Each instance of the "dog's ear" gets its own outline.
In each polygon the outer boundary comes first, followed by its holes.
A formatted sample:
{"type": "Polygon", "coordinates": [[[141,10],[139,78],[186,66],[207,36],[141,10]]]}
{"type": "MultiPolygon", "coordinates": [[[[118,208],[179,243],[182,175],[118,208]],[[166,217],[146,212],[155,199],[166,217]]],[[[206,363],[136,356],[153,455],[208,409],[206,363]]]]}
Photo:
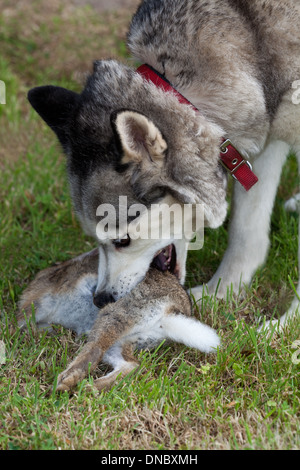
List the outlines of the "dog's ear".
{"type": "Polygon", "coordinates": [[[57,135],[62,145],[65,146],[67,142],[67,137],[66,135],[70,116],[74,110],[78,103],[80,95],[72,91],[60,87],[50,86],[42,86],[31,89],[28,94],[28,99],[30,103],[35,110],[57,135]]]}
{"type": "Polygon", "coordinates": [[[121,143],[124,154],[121,162],[122,164],[135,163],[154,163],[159,166],[162,166],[164,162],[165,153],[167,149],[167,144],[160,131],[151,120],[144,115],[134,111],[125,110],[117,113],[113,119],[113,124],[121,143]]]}

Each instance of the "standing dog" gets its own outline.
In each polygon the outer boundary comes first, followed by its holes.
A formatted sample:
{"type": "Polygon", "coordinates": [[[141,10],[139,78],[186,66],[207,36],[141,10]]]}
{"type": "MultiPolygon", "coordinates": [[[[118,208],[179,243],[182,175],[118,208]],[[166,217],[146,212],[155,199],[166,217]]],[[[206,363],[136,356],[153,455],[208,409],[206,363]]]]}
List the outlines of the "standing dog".
{"type": "MultiPolygon", "coordinates": [[[[264,262],[268,250],[270,218],[282,167],[291,148],[300,157],[300,107],[295,100],[296,87],[300,76],[300,4],[292,0],[144,0],[134,15],[128,37],[129,48],[135,57],[148,65],[152,75],[150,81],[131,69],[114,61],[98,61],[81,94],[51,86],[35,88],[28,93],[31,104],[57,135],[67,156],[70,186],[76,212],[86,232],[95,236],[98,221],[97,208],[105,203],[119,208],[120,196],[126,196],[127,205],[143,203],[151,213],[153,203],[163,204],[182,203],[201,204],[204,208],[206,226],[216,228],[222,224],[226,215],[226,173],[220,163],[220,143],[227,142],[221,149],[224,154],[228,151],[228,139],[252,165],[259,182],[248,192],[236,181],[234,190],[229,245],[219,269],[208,284],[209,293],[214,293],[218,285],[218,296],[224,296],[230,284],[237,294],[242,284],[249,284],[256,269],[264,262]],[[193,105],[184,102],[170,84],[193,105]],[[160,83],[168,83],[168,92],[160,83]]],[[[173,223],[169,240],[133,239],[128,217],[128,226],[123,225],[117,237],[100,240],[100,255],[107,261],[99,267],[96,301],[102,302],[108,296],[117,299],[131,291],[143,278],[156,254],[166,246],[175,246],[177,263],[175,270],[180,281],[184,283],[187,248],[186,240],[174,239],[176,228],[173,223]]],[[[282,325],[299,307],[296,298],[290,310],[281,320],[282,325]]],[[[196,300],[202,297],[202,286],[192,289],[196,300]]],[[[235,165],[246,167],[243,160],[233,157],[231,168],[235,165]]],[[[128,210],[123,205],[118,213],[116,224],[120,222],[120,213],[128,210]]]]}

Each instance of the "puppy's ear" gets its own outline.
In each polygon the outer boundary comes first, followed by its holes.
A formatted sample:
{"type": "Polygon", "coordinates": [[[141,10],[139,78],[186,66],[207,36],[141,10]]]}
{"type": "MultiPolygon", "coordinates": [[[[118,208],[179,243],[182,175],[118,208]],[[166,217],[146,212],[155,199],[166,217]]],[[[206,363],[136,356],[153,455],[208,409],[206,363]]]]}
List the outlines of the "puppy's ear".
{"type": "Polygon", "coordinates": [[[28,94],[28,99],[31,105],[56,134],[64,147],[67,142],[67,129],[70,116],[79,102],[79,97],[80,95],[74,92],[60,87],[50,86],[42,86],[31,89],[28,94]]]}
{"type": "Polygon", "coordinates": [[[151,120],[142,114],[134,111],[125,110],[117,113],[113,120],[115,129],[120,139],[124,154],[121,162],[122,164],[133,163],[154,163],[159,166],[162,166],[164,162],[165,152],[167,149],[167,144],[160,131],[151,120]]]}

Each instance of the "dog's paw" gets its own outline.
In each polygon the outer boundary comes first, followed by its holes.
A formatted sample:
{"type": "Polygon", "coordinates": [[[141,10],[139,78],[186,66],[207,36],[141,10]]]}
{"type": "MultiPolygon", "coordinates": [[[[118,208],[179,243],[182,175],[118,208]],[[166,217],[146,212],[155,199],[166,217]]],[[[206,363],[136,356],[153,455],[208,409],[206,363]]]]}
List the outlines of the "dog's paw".
{"type": "Polygon", "coordinates": [[[203,296],[211,295],[210,294],[207,289],[205,285],[201,286],[193,287],[190,291],[191,294],[194,298],[196,302],[202,299],[203,296]]]}
{"type": "Polygon", "coordinates": [[[245,294],[245,288],[241,284],[240,280],[237,280],[230,283],[222,282],[218,277],[213,277],[207,284],[200,286],[195,287],[191,289],[191,293],[197,303],[201,298],[209,296],[210,297],[214,296],[215,298],[222,299],[226,299],[228,295],[232,295],[233,294],[242,298],[245,294]]]}
{"type": "Polygon", "coordinates": [[[286,211],[289,212],[296,212],[300,213],[300,193],[298,194],[287,201],[284,206],[286,211]]]}
{"type": "Polygon", "coordinates": [[[288,328],[291,328],[293,320],[299,316],[300,312],[300,303],[297,296],[293,301],[289,310],[277,320],[264,321],[258,328],[258,332],[266,334],[269,336],[272,334],[282,332],[288,328]]]}
{"type": "Polygon", "coordinates": [[[280,323],[280,320],[269,320],[271,321],[266,321],[261,325],[257,328],[258,333],[261,333],[266,335],[267,336],[273,335],[273,334],[277,332],[282,331],[283,327],[280,323]]]}
{"type": "Polygon", "coordinates": [[[288,327],[289,323],[289,321],[292,317],[293,316],[288,314],[290,313],[288,312],[280,318],[276,320],[273,320],[265,321],[258,327],[257,331],[264,334],[269,337],[270,336],[274,334],[282,332],[288,327]]]}

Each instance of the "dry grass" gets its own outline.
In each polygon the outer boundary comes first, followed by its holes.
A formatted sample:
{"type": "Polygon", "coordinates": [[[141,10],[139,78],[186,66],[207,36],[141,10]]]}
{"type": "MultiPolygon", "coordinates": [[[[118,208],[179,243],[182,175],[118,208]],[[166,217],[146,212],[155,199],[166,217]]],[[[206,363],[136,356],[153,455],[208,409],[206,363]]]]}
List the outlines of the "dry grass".
{"type": "Polygon", "coordinates": [[[34,141],[37,134],[41,131],[42,123],[30,120],[30,112],[26,97],[28,89],[35,86],[46,84],[57,84],[79,90],[90,72],[94,60],[109,58],[117,58],[122,61],[127,61],[125,39],[131,14],[129,10],[106,11],[96,14],[94,10],[88,7],[75,7],[72,3],[55,0],[50,2],[43,0],[32,0],[28,9],[28,2],[24,0],[19,1],[15,4],[8,0],[1,0],[0,32],[2,69],[1,79],[7,84],[7,98],[10,102],[10,108],[4,109],[4,114],[9,113],[10,126],[0,127],[0,164],[9,161],[14,161],[29,151],[30,140],[34,141]]]}
{"type": "Polygon", "coordinates": [[[64,78],[76,80],[81,79],[81,75],[91,70],[92,60],[106,58],[124,58],[125,52],[124,42],[131,14],[128,10],[106,11],[96,14],[92,8],[87,7],[76,7],[70,2],[63,2],[59,0],[48,2],[44,0],[32,0],[28,9],[28,1],[22,0],[12,6],[11,2],[2,0],[1,4],[3,28],[2,34],[10,59],[10,65],[14,71],[23,71],[23,80],[36,83],[37,76],[54,81],[64,78]]]}

